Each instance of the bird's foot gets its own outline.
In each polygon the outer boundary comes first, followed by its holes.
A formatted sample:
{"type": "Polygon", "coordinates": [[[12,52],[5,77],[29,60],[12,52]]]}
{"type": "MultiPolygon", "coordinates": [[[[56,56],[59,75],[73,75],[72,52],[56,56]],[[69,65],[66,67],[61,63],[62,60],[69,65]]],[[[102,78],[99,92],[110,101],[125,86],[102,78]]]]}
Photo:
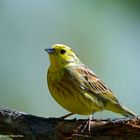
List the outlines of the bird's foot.
{"type": "Polygon", "coordinates": [[[60,119],[64,119],[74,114],[75,113],[70,113],[65,115],[61,117],[60,118],[60,119]]]}
{"type": "Polygon", "coordinates": [[[86,122],[86,123],[82,129],[80,131],[82,134],[84,132],[87,127],[88,127],[88,132],[90,132],[91,119],[92,120],[93,119],[93,115],[90,115],[90,116],[86,122]]]}

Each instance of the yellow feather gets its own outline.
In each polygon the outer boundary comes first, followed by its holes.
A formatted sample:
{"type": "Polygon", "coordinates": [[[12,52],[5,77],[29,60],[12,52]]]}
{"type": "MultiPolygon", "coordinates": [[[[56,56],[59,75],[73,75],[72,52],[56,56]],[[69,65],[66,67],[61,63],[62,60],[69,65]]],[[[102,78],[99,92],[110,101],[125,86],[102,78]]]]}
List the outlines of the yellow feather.
{"type": "Polygon", "coordinates": [[[52,96],[56,101],[59,104],[64,108],[70,112],[77,114],[85,115],[89,115],[95,112],[104,110],[104,109],[112,111],[123,115],[127,117],[130,116],[135,116],[135,114],[131,111],[130,111],[119,103],[118,99],[114,96],[112,92],[97,76],[97,75],[81,62],[77,56],[71,48],[65,45],[61,44],[55,44],[55,45],[51,47],[53,48],[45,49],[49,54],[50,61],[50,65],[47,76],[48,84],[49,89],[52,96]]]}

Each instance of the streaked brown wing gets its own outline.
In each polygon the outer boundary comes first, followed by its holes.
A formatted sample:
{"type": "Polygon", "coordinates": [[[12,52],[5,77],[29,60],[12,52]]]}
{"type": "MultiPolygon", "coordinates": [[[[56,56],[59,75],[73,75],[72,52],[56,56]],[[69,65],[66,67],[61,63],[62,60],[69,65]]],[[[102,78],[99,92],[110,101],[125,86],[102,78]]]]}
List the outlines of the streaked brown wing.
{"type": "Polygon", "coordinates": [[[118,102],[117,98],[113,95],[111,90],[97,77],[95,73],[94,73],[90,70],[89,69],[89,68],[83,65],[82,67],[80,66],[81,67],[76,67],[76,69],[74,70],[78,71],[79,76],[82,78],[83,82],[81,86],[82,89],[87,91],[88,92],[92,94],[94,94],[94,96],[101,98],[105,100],[111,100],[109,101],[114,102],[118,103],[118,102]]]}

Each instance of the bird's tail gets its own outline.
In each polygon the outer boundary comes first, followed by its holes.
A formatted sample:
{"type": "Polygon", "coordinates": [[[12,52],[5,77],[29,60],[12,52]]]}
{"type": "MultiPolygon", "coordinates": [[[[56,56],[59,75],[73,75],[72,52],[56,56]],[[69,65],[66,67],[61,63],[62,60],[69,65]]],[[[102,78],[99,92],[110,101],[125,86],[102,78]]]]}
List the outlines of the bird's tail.
{"type": "Polygon", "coordinates": [[[118,113],[126,117],[133,117],[137,116],[137,115],[125,107],[119,104],[114,104],[112,105],[106,106],[106,109],[109,110],[114,111],[112,112],[118,113]]]}

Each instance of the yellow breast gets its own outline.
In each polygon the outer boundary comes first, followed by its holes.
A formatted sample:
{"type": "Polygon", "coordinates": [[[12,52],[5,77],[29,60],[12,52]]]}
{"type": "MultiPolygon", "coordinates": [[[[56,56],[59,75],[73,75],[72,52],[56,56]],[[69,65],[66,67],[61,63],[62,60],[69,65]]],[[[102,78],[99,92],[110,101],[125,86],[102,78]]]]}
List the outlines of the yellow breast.
{"type": "Polygon", "coordinates": [[[72,81],[70,80],[74,78],[69,78],[63,71],[55,72],[51,73],[53,72],[48,71],[48,75],[47,77],[48,81],[48,85],[50,92],[52,96],[56,101],[57,103],[67,110],[75,114],[88,115],[93,113],[93,112],[101,110],[101,109],[98,105],[97,101],[91,96],[86,93],[82,93],[84,92],[79,88],[81,87],[77,87],[76,81],[72,81]]]}

